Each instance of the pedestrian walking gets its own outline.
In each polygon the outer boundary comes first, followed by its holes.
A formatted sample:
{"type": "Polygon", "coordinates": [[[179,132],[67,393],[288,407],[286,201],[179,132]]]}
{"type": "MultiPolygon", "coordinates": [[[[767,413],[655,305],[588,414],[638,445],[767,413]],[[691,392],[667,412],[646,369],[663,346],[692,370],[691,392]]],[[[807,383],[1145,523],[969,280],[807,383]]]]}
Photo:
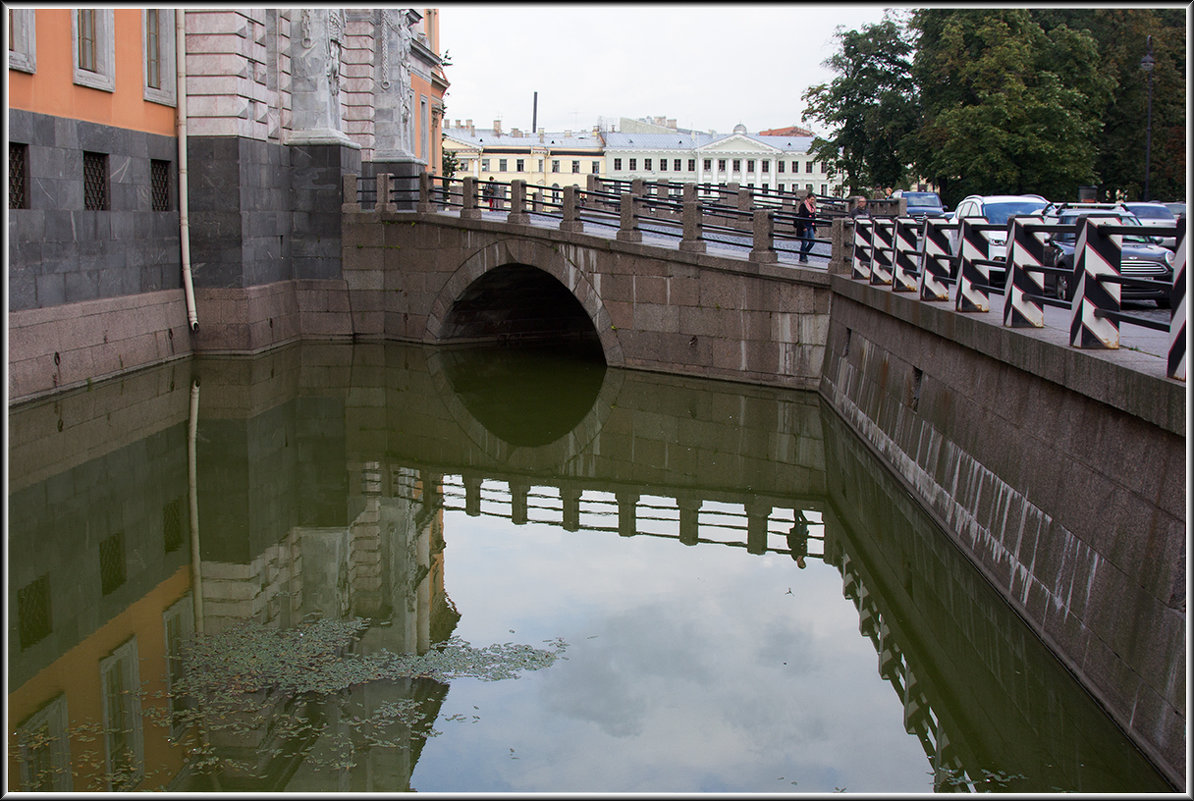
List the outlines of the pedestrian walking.
{"type": "Polygon", "coordinates": [[[816,195],[810,191],[797,207],[796,215],[797,219],[798,233],[802,241],[800,246],[799,257],[799,262],[808,262],[808,254],[813,248],[816,229],[816,195]]]}

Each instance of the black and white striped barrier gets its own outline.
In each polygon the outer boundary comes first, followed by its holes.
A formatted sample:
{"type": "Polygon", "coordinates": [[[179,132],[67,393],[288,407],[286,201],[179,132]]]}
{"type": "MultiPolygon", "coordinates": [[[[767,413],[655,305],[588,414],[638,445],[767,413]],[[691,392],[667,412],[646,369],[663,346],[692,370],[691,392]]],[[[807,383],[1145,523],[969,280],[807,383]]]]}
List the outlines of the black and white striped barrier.
{"type": "Polygon", "coordinates": [[[949,241],[949,232],[956,228],[956,224],[944,220],[930,218],[925,221],[924,235],[922,242],[919,287],[921,301],[949,301],[949,280],[952,275],[952,252],[949,241]]]}
{"type": "Polygon", "coordinates": [[[871,260],[871,284],[889,286],[892,282],[892,266],[894,251],[894,220],[887,218],[873,218],[871,260]]]}
{"type": "Polygon", "coordinates": [[[871,273],[872,221],[866,218],[856,217],[854,221],[852,264],[852,278],[870,281],[871,273]]]}
{"type": "Polygon", "coordinates": [[[1118,217],[1098,216],[1092,214],[1084,218],[1080,224],[1075,254],[1075,272],[1078,283],[1073,300],[1070,337],[1072,347],[1117,349],[1119,345],[1119,323],[1113,316],[1096,315],[1096,310],[1118,314],[1121,309],[1120,269],[1122,234],[1105,232],[1101,229],[1100,224],[1113,226],[1120,222],[1118,217]],[[1110,281],[1100,281],[1099,277],[1110,277],[1110,281]]]}
{"type": "Polygon", "coordinates": [[[989,299],[986,288],[989,284],[990,267],[985,263],[989,258],[989,246],[987,236],[976,224],[978,217],[973,220],[964,218],[961,222],[959,245],[960,261],[955,309],[960,312],[988,312],[990,308],[989,299]]]}
{"type": "Polygon", "coordinates": [[[1170,343],[1168,353],[1168,377],[1183,381],[1186,381],[1186,310],[1185,271],[1187,256],[1187,243],[1183,219],[1178,229],[1178,246],[1174,263],[1174,282],[1171,295],[1172,316],[1170,326],[1170,343]]]}
{"type": "Polygon", "coordinates": [[[896,219],[894,232],[895,248],[892,277],[892,290],[899,292],[917,292],[917,282],[916,269],[918,250],[918,222],[911,217],[901,217],[896,219]]]}
{"type": "Polygon", "coordinates": [[[1040,328],[1044,326],[1044,309],[1042,303],[1031,298],[1044,295],[1043,273],[1032,268],[1044,267],[1046,231],[1034,230],[1031,222],[1043,223],[1043,218],[1014,218],[1009,222],[1008,243],[1006,262],[1008,266],[1003,322],[1007,327],[1033,327],[1040,328]]]}

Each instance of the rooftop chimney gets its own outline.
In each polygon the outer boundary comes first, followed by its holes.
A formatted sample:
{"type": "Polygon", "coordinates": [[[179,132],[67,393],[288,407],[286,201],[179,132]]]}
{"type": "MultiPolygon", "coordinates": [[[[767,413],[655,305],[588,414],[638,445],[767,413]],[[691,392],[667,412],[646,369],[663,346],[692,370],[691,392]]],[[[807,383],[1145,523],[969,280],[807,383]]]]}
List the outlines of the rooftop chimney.
{"type": "Polygon", "coordinates": [[[511,135],[516,138],[521,138],[522,134],[521,130],[517,128],[512,128],[511,135]]]}
{"type": "Polygon", "coordinates": [[[475,136],[475,129],[474,124],[472,119],[466,119],[466,126],[468,130],[470,136],[475,136]]]}
{"type": "Polygon", "coordinates": [[[542,143],[545,141],[545,128],[539,128],[538,131],[539,142],[542,143]]]}
{"type": "Polygon", "coordinates": [[[501,120],[494,120],[493,124],[493,128],[495,136],[501,136],[502,132],[501,127],[501,120]]]}

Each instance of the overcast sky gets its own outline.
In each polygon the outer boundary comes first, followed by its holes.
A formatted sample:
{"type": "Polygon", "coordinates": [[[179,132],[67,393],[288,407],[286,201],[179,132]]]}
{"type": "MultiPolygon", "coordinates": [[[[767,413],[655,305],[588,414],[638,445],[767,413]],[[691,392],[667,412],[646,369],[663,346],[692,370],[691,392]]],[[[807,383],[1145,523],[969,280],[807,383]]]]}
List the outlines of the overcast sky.
{"type": "Polygon", "coordinates": [[[751,132],[801,124],[805,88],[836,76],[822,64],[837,50],[836,27],[853,30],[882,20],[885,4],[792,3],[744,4],[464,4],[447,3],[440,6],[441,51],[447,51],[453,64],[445,69],[451,85],[445,100],[449,124],[471,118],[478,127],[489,127],[499,118],[504,129],[531,129],[535,91],[538,95],[537,127],[555,131],[589,129],[601,119],[616,123],[617,119],[661,116],[677,120],[678,127],[727,133],[740,122],[751,132]]]}

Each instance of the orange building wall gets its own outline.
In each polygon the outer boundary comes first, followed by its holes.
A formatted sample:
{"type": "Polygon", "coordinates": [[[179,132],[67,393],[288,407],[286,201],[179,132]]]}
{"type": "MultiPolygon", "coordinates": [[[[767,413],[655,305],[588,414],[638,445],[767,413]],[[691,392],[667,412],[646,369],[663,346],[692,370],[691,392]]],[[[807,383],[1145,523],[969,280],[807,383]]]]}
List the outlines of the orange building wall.
{"type": "MultiPolygon", "coordinates": [[[[184,566],[117,617],[111,620],[23,684],[9,695],[8,724],[10,733],[45,703],[60,693],[65,694],[70,729],[85,723],[103,721],[103,707],[100,662],[132,635],[137,637],[140,681],[146,693],[142,701],[142,708],[165,705],[166,647],[162,614],[190,588],[189,566],[184,566]]],[[[153,789],[168,782],[182,768],[184,748],[167,746],[163,735],[147,716],[143,722],[144,765],[145,781],[141,789],[153,789]]],[[[70,744],[71,768],[75,772],[74,789],[78,792],[108,789],[93,784],[102,780],[105,742],[102,733],[90,741],[72,736],[70,744]],[[89,768],[93,756],[98,756],[100,766],[89,768]]],[[[20,766],[10,748],[9,761],[9,790],[20,789],[20,766]]]]}
{"type": "Polygon", "coordinates": [[[118,9],[114,10],[115,56],[115,92],[108,92],[73,84],[73,74],[71,9],[36,9],[36,74],[9,69],[9,104],[12,108],[170,136],[175,135],[175,108],[143,100],[143,29],[140,9],[118,9]]]}

